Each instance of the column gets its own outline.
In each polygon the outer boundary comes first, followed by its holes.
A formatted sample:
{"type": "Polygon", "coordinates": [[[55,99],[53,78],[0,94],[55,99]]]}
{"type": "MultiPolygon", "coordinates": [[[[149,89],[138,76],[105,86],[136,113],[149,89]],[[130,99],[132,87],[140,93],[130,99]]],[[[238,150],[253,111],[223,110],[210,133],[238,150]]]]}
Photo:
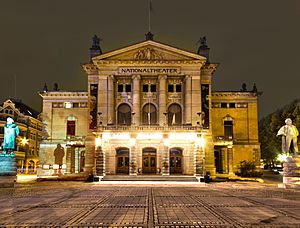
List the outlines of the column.
{"type": "Polygon", "coordinates": [[[95,167],[96,165],[95,170],[95,172],[96,176],[100,176],[101,177],[105,176],[105,161],[104,154],[103,150],[101,146],[97,146],[99,147],[96,147],[95,154],[95,164],[96,162],[95,167]]]}
{"type": "Polygon", "coordinates": [[[203,152],[203,148],[200,146],[195,146],[194,151],[194,176],[203,176],[204,174],[205,161],[204,159],[203,152]]]}
{"type": "MultiPolygon", "coordinates": [[[[101,75],[99,76],[98,89],[98,100],[97,109],[97,113],[102,113],[101,116],[102,123],[103,125],[107,125],[107,121],[109,116],[108,109],[108,84],[107,86],[108,80],[106,75],[101,75]]],[[[98,125],[100,121],[99,117],[98,115],[97,124],[98,125]]]]}
{"type": "Polygon", "coordinates": [[[139,126],[140,124],[140,79],[141,79],[140,75],[135,75],[132,77],[133,81],[133,108],[132,112],[136,114],[133,115],[133,120],[132,120],[134,124],[135,125],[139,126]]]}
{"type": "Polygon", "coordinates": [[[184,108],[185,114],[185,124],[191,124],[192,122],[192,112],[191,114],[192,108],[192,104],[191,87],[191,76],[187,75],[185,78],[185,104],[184,108]]]}
{"type": "Polygon", "coordinates": [[[231,145],[227,147],[228,157],[228,173],[229,175],[233,175],[233,152],[232,147],[231,145]]]}
{"type": "Polygon", "coordinates": [[[85,147],[86,147],[85,159],[85,163],[84,172],[87,174],[96,174],[94,173],[95,161],[95,137],[90,131],[87,136],[86,141],[85,147]]]}
{"type": "Polygon", "coordinates": [[[170,164],[169,160],[170,162],[169,153],[169,148],[168,146],[164,146],[163,152],[162,155],[162,175],[170,175],[170,164]]]}
{"type": "Polygon", "coordinates": [[[158,77],[159,81],[159,125],[162,126],[163,126],[168,123],[166,123],[166,116],[163,114],[167,112],[166,107],[166,83],[167,75],[161,75],[158,77]]]}
{"type": "Polygon", "coordinates": [[[135,145],[132,145],[130,149],[129,159],[130,167],[129,174],[132,175],[137,175],[137,166],[136,153],[136,149],[135,145]]]}
{"type": "Polygon", "coordinates": [[[67,147],[66,156],[66,171],[67,173],[71,173],[71,147],[67,147]]]}
{"type": "Polygon", "coordinates": [[[114,114],[115,116],[114,107],[114,77],[113,75],[109,75],[107,79],[108,88],[107,95],[108,100],[107,109],[108,109],[107,111],[108,115],[107,120],[107,124],[113,124],[114,122],[114,114]]]}
{"type": "Polygon", "coordinates": [[[79,148],[77,147],[75,147],[75,173],[79,173],[79,148]]]}

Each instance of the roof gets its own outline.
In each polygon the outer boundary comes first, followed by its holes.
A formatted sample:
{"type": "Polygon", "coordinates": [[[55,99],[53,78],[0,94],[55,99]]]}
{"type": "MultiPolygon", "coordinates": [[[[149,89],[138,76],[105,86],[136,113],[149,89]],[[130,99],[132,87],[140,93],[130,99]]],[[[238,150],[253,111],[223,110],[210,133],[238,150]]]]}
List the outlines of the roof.
{"type": "MultiPolygon", "coordinates": [[[[5,101],[6,103],[9,100],[15,104],[15,108],[19,110],[20,112],[21,113],[27,116],[32,116],[32,117],[37,119],[39,114],[39,112],[30,107],[22,102],[20,99],[11,98],[5,101]]],[[[4,102],[3,103],[2,101],[1,106],[3,106],[4,102]]]]}

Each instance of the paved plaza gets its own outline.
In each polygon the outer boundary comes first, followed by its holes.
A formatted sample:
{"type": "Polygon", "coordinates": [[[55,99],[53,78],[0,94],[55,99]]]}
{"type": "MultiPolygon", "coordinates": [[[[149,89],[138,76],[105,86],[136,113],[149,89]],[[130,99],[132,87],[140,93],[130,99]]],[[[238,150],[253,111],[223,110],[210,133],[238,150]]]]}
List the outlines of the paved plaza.
{"type": "Polygon", "coordinates": [[[27,183],[19,184],[13,189],[0,189],[0,227],[113,227],[300,227],[300,190],[278,189],[276,185],[245,182],[241,183],[236,182],[203,184],[197,183],[178,184],[174,183],[146,184],[128,184],[98,183],[70,182],[51,182],[27,183]]]}

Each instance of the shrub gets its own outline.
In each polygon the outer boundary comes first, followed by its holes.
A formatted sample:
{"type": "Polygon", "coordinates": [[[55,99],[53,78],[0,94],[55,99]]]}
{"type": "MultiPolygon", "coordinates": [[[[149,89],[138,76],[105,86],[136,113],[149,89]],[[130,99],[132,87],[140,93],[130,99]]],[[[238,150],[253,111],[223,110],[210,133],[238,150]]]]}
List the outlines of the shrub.
{"type": "Polygon", "coordinates": [[[256,170],[256,167],[255,162],[251,161],[250,162],[243,160],[245,161],[241,161],[239,166],[240,172],[236,174],[242,177],[261,177],[262,175],[262,173],[261,172],[256,170]]]}

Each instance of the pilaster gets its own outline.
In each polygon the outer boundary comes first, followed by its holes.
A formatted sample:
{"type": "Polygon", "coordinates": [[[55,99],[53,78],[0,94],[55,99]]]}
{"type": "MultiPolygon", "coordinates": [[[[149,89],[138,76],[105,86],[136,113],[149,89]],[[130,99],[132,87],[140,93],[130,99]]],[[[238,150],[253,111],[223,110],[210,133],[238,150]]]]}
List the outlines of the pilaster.
{"type": "Polygon", "coordinates": [[[166,125],[166,116],[163,114],[167,112],[166,109],[166,83],[167,75],[159,75],[158,79],[159,81],[159,125],[162,126],[166,125]]]}
{"type": "Polygon", "coordinates": [[[133,81],[133,114],[134,112],[133,119],[133,124],[139,126],[140,124],[140,113],[141,115],[140,106],[140,81],[141,77],[138,75],[136,75],[132,77],[133,81]]]}

